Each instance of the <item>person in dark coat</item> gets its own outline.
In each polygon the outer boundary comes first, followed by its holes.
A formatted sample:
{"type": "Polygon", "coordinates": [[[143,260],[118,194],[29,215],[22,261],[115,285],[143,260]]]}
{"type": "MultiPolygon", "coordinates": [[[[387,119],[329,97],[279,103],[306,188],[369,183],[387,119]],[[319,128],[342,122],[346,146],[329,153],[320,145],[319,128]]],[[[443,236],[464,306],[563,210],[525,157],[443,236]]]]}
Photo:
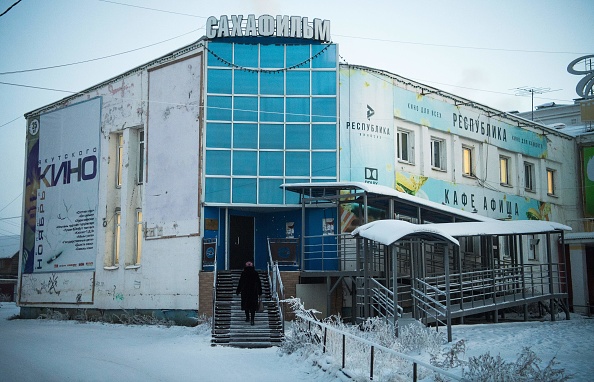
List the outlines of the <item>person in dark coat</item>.
{"type": "Polygon", "coordinates": [[[238,296],[241,292],[241,307],[245,312],[246,318],[246,322],[251,321],[251,325],[254,325],[255,313],[258,308],[259,301],[258,300],[262,293],[262,288],[259,276],[252,262],[247,262],[242,272],[236,292],[238,296]]]}

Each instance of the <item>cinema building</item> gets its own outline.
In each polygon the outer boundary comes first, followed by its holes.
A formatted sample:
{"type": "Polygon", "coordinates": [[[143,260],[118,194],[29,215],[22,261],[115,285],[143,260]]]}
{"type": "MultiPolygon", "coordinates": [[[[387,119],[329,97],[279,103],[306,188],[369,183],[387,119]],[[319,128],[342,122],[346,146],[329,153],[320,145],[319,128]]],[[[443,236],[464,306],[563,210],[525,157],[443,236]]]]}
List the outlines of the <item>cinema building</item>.
{"type": "Polygon", "coordinates": [[[480,292],[480,299],[503,300],[497,309],[515,306],[543,300],[551,309],[566,300],[563,235],[581,215],[574,180],[578,170],[574,138],[553,129],[379,69],[339,63],[339,46],[331,41],[330,21],[291,16],[209,17],[205,38],[52,104],[27,113],[27,177],[18,301],[23,314],[33,317],[46,308],[108,312],[135,311],[152,312],[187,324],[200,314],[213,315],[215,278],[252,260],[258,270],[269,270],[273,299],[280,295],[278,276],[284,281],[284,297],[297,296],[326,315],[339,313],[354,319],[379,314],[377,298],[382,292],[405,310],[426,311],[415,292],[442,293],[436,280],[457,278],[464,285],[466,272],[474,272],[476,290],[449,292],[448,303],[461,309],[480,292]],[[373,240],[365,224],[385,221],[397,224],[373,240]]]}

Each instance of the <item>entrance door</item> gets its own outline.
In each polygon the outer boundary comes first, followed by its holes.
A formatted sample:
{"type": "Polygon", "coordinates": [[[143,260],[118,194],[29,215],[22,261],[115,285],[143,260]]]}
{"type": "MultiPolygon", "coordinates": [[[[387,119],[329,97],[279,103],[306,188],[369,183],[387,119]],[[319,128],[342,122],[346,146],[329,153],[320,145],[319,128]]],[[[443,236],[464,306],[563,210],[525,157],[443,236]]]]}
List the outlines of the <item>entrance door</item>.
{"type": "Polygon", "coordinates": [[[230,254],[229,259],[230,265],[230,269],[243,269],[247,261],[254,261],[254,218],[247,216],[240,216],[230,215],[230,234],[229,241],[230,254]]]}

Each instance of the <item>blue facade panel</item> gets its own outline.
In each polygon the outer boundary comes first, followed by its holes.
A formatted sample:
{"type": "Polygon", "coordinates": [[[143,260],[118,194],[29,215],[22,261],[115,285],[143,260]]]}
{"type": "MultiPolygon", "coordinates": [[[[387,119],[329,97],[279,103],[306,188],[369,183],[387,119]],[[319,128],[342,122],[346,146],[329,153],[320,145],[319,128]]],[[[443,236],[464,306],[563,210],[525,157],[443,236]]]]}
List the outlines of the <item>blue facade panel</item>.
{"type": "Polygon", "coordinates": [[[258,206],[293,204],[299,199],[271,189],[272,185],[301,181],[336,181],[338,177],[337,75],[338,59],[336,45],[304,40],[280,41],[275,38],[251,38],[240,42],[232,40],[228,42],[210,41],[207,49],[206,90],[205,105],[206,117],[204,174],[205,178],[204,201],[208,203],[250,204],[258,206]]]}

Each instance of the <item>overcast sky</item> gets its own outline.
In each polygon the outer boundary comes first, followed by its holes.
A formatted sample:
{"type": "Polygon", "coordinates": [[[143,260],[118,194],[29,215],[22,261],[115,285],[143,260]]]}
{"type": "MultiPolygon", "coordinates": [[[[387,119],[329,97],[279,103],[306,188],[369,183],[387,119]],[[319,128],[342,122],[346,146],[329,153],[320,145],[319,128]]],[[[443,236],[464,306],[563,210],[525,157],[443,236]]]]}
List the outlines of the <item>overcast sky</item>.
{"type": "MultiPolygon", "coordinates": [[[[441,89],[503,111],[530,111],[531,97],[516,95],[515,87],[527,87],[551,90],[534,96],[535,106],[546,102],[571,103],[576,98],[575,87],[580,77],[567,73],[567,64],[580,56],[594,53],[593,27],[594,1],[576,0],[408,1],[392,0],[363,2],[359,0],[323,1],[318,0],[270,1],[227,0],[222,1],[168,0],[22,0],[0,18],[0,235],[19,234],[18,219],[9,219],[21,215],[24,159],[25,122],[23,114],[101,82],[199,39],[204,33],[206,17],[226,15],[291,15],[330,20],[332,40],[339,45],[339,53],[345,62],[382,69],[441,89]],[[6,73],[53,66],[61,67],[13,74],[6,73]]],[[[18,0],[0,0],[1,14],[18,0]]]]}

